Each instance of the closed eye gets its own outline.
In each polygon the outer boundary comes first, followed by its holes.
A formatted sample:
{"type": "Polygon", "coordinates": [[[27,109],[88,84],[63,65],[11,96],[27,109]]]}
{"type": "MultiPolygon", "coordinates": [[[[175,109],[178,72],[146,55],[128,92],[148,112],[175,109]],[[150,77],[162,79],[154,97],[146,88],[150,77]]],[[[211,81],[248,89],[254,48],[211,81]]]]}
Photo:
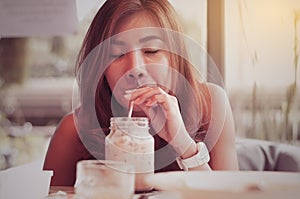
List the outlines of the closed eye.
{"type": "Polygon", "coordinates": [[[154,54],[159,52],[159,49],[147,49],[143,51],[145,52],[143,53],[150,54],[154,54]]]}

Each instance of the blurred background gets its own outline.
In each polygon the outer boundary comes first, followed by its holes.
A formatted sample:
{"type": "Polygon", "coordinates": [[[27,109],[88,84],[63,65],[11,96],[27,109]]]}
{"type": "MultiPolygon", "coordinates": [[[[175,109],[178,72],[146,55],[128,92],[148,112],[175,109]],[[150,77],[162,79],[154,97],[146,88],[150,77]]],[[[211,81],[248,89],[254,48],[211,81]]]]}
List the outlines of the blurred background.
{"type": "MultiPolygon", "coordinates": [[[[186,1],[170,0],[179,13],[186,33],[208,52],[216,64],[223,79],[223,84],[229,97],[234,116],[237,137],[252,138],[296,145],[300,145],[300,80],[299,76],[300,34],[300,0],[192,0],[186,1]]],[[[50,138],[60,120],[64,115],[72,110],[72,94],[74,82],[74,68],[77,54],[84,36],[90,23],[98,8],[102,5],[103,1],[93,0],[86,2],[79,0],[67,1],[72,3],[61,3],[66,1],[44,1],[45,5],[40,4],[36,9],[42,9],[42,13],[48,12],[49,18],[41,19],[28,13],[29,3],[36,3],[37,0],[25,0],[28,5],[15,0],[0,0],[0,136],[0,170],[25,163],[43,157],[50,138]],[[45,31],[44,27],[30,26],[30,22],[40,22],[47,25],[47,21],[61,11],[66,11],[64,6],[68,6],[69,15],[70,19],[66,18],[65,23],[74,26],[66,28],[62,19],[56,28],[45,31]],[[23,23],[23,27],[18,26],[13,23],[23,23]],[[11,20],[19,14],[19,19],[11,20]]]]}

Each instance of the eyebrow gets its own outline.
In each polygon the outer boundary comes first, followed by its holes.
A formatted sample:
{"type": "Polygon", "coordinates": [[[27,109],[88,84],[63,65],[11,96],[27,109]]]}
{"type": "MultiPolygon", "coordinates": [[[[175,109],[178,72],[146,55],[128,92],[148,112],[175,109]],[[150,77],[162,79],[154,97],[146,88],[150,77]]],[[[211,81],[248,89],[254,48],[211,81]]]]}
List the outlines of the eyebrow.
{"type": "MultiPolygon", "coordinates": [[[[151,36],[142,37],[144,38],[139,39],[139,43],[145,43],[152,40],[159,40],[163,41],[162,40],[159,36],[153,35],[149,35],[151,36]]],[[[125,42],[120,40],[114,39],[113,38],[112,44],[116,45],[125,46],[126,44],[125,42]]]]}
{"type": "Polygon", "coordinates": [[[161,38],[155,35],[151,35],[140,39],[139,42],[141,43],[145,43],[151,40],[163,40],[161,38]]]}

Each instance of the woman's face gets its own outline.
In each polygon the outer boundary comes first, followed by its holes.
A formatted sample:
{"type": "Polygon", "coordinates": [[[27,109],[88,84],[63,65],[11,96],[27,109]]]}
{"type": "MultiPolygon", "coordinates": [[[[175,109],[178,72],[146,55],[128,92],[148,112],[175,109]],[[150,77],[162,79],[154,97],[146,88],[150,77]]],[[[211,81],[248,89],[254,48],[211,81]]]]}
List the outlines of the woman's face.
{"type": "Polygon", "coordinates": [[[119,34],[113,38],[111,43],[110,56],[114,61],[109,65],[105,72],[106,78],[114,96],[121,105],[128,108],[128,99],[125,98],[126,91],[148,84],[152,84],[168,85],[169,83],[168,71],[169,65],[169,59],[170,57],[168,52],[161,49],[166,49],[166,45],[159,30],[154,28],[148,29],[142,29],[140,28],[155,27],[159,27],[159,25],[150,15],[145,12],[140,12],[127,17],[121,21],[114,31],[114,34],[119,34]]]}

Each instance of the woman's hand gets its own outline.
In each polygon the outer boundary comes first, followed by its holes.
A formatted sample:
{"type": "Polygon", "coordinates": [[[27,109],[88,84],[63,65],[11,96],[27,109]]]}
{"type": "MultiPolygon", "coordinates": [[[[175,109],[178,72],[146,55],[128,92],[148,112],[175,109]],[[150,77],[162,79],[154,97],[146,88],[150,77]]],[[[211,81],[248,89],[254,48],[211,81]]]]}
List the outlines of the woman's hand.
{"type": "MultiPolygon", "coordinates": [[[[186,130],[180,111],[178,104],[178,101],[176,97],[167,93],[166,91],[159,87],[149,87],[147,86],[136,89],[132,94],[131,99],[150,119],[152,125],[154,129],[158,135],[172,145],[179,154],[183,154],[190,146],[190,145],[195,143],[190,136],[186,130]]],[[[196,153],[196,151],[191,153],[196,153]]]]}

